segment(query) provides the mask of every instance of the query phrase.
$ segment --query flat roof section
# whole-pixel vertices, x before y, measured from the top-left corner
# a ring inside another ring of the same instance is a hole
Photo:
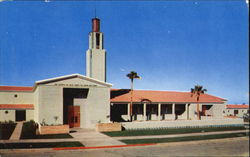
[[[0,109],[34,109],[34,104],[0,104]]]
[[[34,87],[30,87],[18,86],[0,86],[0,91],[25,91],[32,92],[33,88]]]
[[[231,104],[225,106],[227,107],[225,108],[230,109],[249,109],[249,105],[245,104],[246,105],[236,105],[238,104],[234,105],[229,105]]]

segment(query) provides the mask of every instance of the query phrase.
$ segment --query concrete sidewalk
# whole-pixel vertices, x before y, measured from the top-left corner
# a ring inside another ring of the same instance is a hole
[[[17,124],[9,140],[19,140],[21,135],[22,130],[23,122],[17,122]]]
[[[69,134],[73,137],[74,137],[74,139],[82,143],[83,145],[88,146],[103,146],[120,145],[126,145],[118,140],[103,134],[94,130],[88,129],[76,128],[78,129],[71,129],[71,131],[77,131]]]

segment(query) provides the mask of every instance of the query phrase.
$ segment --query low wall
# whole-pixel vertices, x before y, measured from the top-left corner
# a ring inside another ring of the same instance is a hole
[[[117,131],[121,131],[122,129],[122,125],[119,123],[98,123],[100,124],[96,124],[96,131],[101,132],[108,132]]]
[[[175,128],[194,127],[201,127],[216,126],[220,126],[239,125],[244,125],[243,119],[238,119],[240,118],[234,119],[228,118],[225,118],[221,119],[212,119],[194,120],[182,120],[164,121],[153,121],[135,122],[125,122],[121,123],[123,127],[127,130],[142,129],[148,129],[167,128]]]
[[[39,129],[39,134],[43,135],[44,134],[65,134],[69,133],[69,125],[57,125],[55,126],[40,126]]]

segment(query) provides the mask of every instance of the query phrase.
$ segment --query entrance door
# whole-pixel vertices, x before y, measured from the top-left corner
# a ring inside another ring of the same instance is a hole
[[[17,110],[15,111],[16,121],[25,121],[26,119],[26,111],[24,110]]]
[[[68,123],[70,128],[75,127],[80,127],[80,106],[68,106]]]

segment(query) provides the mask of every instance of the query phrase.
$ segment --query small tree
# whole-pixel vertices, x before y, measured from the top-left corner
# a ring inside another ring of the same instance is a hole
[[[198,104],[200,96],[200,95],[205,93],[207,90],[202,88],[204,87],[203,86],[197,85],[196,84],[194,88],[191,88],[191,97],[194,96],[196,96],[197,106],[197,119],[200,120],[200,116],[199,103]]]

